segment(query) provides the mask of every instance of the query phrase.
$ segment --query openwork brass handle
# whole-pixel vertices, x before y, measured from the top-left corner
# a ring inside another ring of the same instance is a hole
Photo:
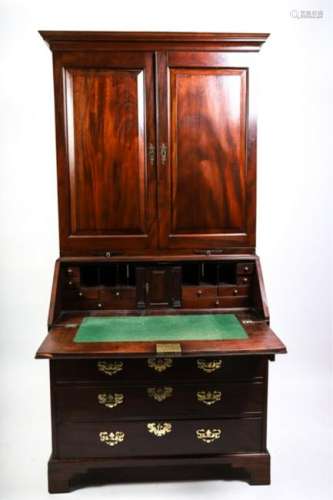
[[[161,402],[172,396],[173,391],[173,387],[150,387],[152,388],[147,388],[147,392],[148,396],[159,402]]]
[[[110,408],[114,408],[124,402],[124,395],[120,393],[116,393],[112,394],[108,393],[104,393],[102,394],[98,394],[98,402],[106,407]]]
[[[99,371],[111,376],[123,370],[123,366],[125,364],[121,361],[116,361],[110,362],[104,361],[100,361],[97,363],[97,367]]]
[[[160,423],[156,423],[152,422],[154,423],[148,423],[147,426],[148,431],[153,434],[157,437],[161,437],[164,436],[172,431],[172,424],[167,422]]]
[[[198,391],[197,394],[197,398],[198,402],[201,402],[209,406],[212,405],[221,400],[222,394],[220,391]]]
[[[197,367],[207,373],[211,373],[221,368],[222,364],[222,360],[211,360],[197,359]]]
[[[196,430],[196,435],[199,440],[201,440],[206,443],[209,444],[213,442],[221,437],[222,429],[200,429]]]
[[[148,361],[148,366],[158,372],[162,372],[164,371],[172,366],[173,362],[171,358],[149,358]]]
[[[99,433],[99,438],[101,442],[106,444],[112,447],[124,441],[125,437],[125,433],[121,431],[112,432],[108,432],[104,431]]]

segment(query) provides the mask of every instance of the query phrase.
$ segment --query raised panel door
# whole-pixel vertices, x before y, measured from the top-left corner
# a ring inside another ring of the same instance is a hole
[[[93,55],[65,53],[56,58],[56,79],[61,80],[63,91],[62,99],[57,92],[59,102],[58,139],[61,152],[58,163],[60,172],[59,179],[59,189],[61,216],[61,246],[63,254],[101,254],[115,251],[140,250],[153,247],[156,233],[156,192],[155,165],[149,157],[149,150],[155,146],[154,113],[154,88],[151,53],[130,53],[120,54],[110,52]]]
[[[159,58],[159,114],[161,118],[159,133],[160,141],[159,148],[168,151],[167,161],[161,157],[159,167],[160,243],[163,248],[181,248],[188,249],[236,247],[253,247],[255,228],[255,136],[252,121],[253,105],[248,96],[250,78],[249,63],[251,56],[239,54],[174,52],[161,54]]]

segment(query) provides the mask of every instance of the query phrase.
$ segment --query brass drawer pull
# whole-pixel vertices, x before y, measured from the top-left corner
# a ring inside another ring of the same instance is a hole
[[[147,392],[148,396],[159,402],[161,402],[172,396],[173,391],[173,387],[150,387],[152,388],[147,388]]]
[[[120,404],[124,403],[124,395],[120,393],[116,393],[112,394],[108,393],[109,394],[105,393],[101,394],[98,394],[98,402],[108,408],[114,408]]]
[[[125,364],[121,361],[108,362],[106,361],[99,361],[97,364],[98,371],[102,372],[110,376],[111,376],[123,370],[123,365]]]
[[[209,406],[212,405],[221,400],[222,394],[220,391],[198,391],[197,394],[197,398],[198,402],[201,402]]]
[[[106,444],[112,447],[124,441],[125,435],[125,433],[121,431],[112,432],[108,432],[104,431],[99,433],[99,438],[101,442]]]
[[[222,364],[222,360],[209,360],[197,359],[197,367],[207,373],[211,373],[221,368]]]
[[[199,440],[201,440],[206,443],[209,444],[220,438],[221,436],[222,429],[200,429],[196,430],[196,435]]]
[[[171,358],[149,358],[148,361],[148,366],[158,372],[162,372],[164,371],[172,366],[173,362]]]
[[[167,422],[161,423],[156,423],[152,422],[154,423],[148,423],[147,426],[148,431],[158,437],[162,437],[171,432],[172,428],[172,424]]]

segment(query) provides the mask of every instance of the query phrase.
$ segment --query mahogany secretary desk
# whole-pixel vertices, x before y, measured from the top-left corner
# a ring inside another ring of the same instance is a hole
[[[53,53],[59,211],[60,256],[55,265],[48,324],[49,332],[35,356],[50,360],[52,435],[52,453],[49,463],[49,492],[66,492],[78,485],[98,481],[127,481],[214,478],[239,478],[254,484],[270,484],[270,457],[266,447],[268,362],[287,349],[269,327],[269,316],[259,258],[255,255],[256,200],[256,69],[258,53],[268,35],[231,33],[75,32],[40,32]],[[206,320],[209,325],[225,324],[226,337],[219,337],[220,332],[206,332]],[[114,324],[129,325],[129,333],[122,338],[122,328],[108,328]]]

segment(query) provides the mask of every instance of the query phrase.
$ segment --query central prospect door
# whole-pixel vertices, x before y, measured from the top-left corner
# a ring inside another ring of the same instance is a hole
[[[253,247],[255,243],[255,131],[251,125],[252,105],[248,99],[250,54],[231,54],[219,52],[184,52],[158,53],[158,76],[159,156],[158,183],[160,247],[170,249],[217,249],[225,247]]]

